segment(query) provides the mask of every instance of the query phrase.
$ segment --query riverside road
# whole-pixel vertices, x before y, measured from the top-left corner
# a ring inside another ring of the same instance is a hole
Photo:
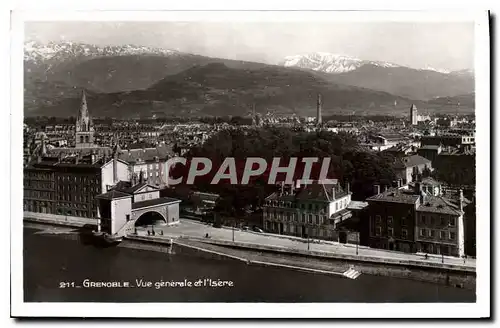
[[[24,227],[24,297],[26,302],[475,302],[475,291],[404,279],[368,275],[364,274],[354,280],[336,276],[301,272],[290,269],[256,266],[228,259],[214,259],[175,244],[174,252],[170,253],[132,249],[124,247],[100,248],[96,246],[82,243],[78,238],[71,237],[74,229],[45,226],[37,229]],[[214,236],[219,233],[221,238],[232,238],[232,230],[215,229],[186,221],[176,227],[165,227],[169,233],[210,233]],[[137,286],[137,281],[153,283],[188,281],[195,282],[201,280],[215,282],[223,287],[180,288],[174,287],[160,289]],[[128,283],[129,288],[75,288],[83,285],[86,279],[96,282],[113,282]],[[276,242],[277,238],[254,235],[250,233],[235,231],[235,237],[250,242],[264,238]]]
[[[308,243],[305,239],[293,237],[272,235],[227,228],[217,228],[195,221],[182,219],[180,224],[172,226],[154,226],[155,234],[158,237],[161,229],[163,232],[163,236],[172,238],[187,237],[205,238],[207,232],[211,240],[232,241],[253,244],[282,247],[297,250],[306,250],[356,256],[356,245],[333,242],[324,242],[320,243],[311,241]],[[417,261],[424,263],[443,263],[443,258],[438,255],[429,255],[427,259],[422,255],[411,254],[374,249],[360,246],[357,251],[359,256],[368,256],[381,259],[410,260]],[[476,264],[476,260],[470,258],[466,259],[444,256],[444,264],[462,267],[475,268]],[[138,235],[147,235],[147,230],[152,228],[148,228],[138,228]]]

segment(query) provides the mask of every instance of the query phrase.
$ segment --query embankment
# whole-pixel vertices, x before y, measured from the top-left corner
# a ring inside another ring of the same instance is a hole
[[[200,243],[200,247],[236,256],[282,264],[298,265],[321,270],[338,271],[344,271],[353,266],[359,272],[366,274],[395,277],[440,284],[469,289],[476,289],[476,275],[475,270],[468,268],[459,268],[449,265],[430,263],[424,266],[420,263],[414,264],[410,261],[387,259],[380,261],[376,261],[372,258],[365,259],[341,254],[333,255],[329,253],[300,251],[260,245],[252,245],[222,241],[215,241],[195,240],[190,237],[189,241]]]

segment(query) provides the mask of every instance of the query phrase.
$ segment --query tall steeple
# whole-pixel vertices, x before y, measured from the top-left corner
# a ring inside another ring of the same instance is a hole
[[[89,114],[88,109],[85,90],[83,90],[82,93],[82,97],[80,105],[79,112],[77,120],[77,131],[86,132],[91,131],[93,130],[93,126],[92,121]]]
[[[82,90],[82,96],[78,116],[76,120],[75,132],[76,132],[75,136],[76,142],[75,146],[78,148],[87,147],[94,147],[94,126],[88,110],[85,90]]]

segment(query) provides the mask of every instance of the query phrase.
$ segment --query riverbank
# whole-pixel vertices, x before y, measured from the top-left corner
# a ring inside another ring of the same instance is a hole
[[[325,252],[314,250],[293,249],[274,245],[262,245],[249,243],[179,235],[166,233],[162,236],[131,236],[118,245],[123,247],[164,252],[172,252],[171,242],[182,247],[189,247],[194,251],[209,257],[227,258],[245,262],[254,265],[280,266],[286,268],[325,274],[342,275],[352,267],[357,271],[363,274],[386,276],[429,282],[470,289],[475,289],[476,274],[474,268],[462,267],[433,262],[424,263],[420,261],[414,263],[410,260],[389,258],[375,258],[367,256]],[[79,239],[78,235],[70,238]],[[42,223],[47,225],[47,221]],[[78,223],[74,223],[77,228]],[[33,220],[27,219],[28,222]]]

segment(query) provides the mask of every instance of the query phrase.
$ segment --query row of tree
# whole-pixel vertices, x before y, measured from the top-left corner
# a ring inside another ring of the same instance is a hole
[[[295,131],[284,128],[267,127],[248,131],[238,130],[225,130],[218,133],[201,146],[191,149],[185,157],[209,157],[214,165],[211,174],[195,179],[195,185],[198,190],[216,193],[221,196],[218,210],[230,212],[244,211],[250,208],[258,208],[269,194],[275,190],[277,186],[268,184],[268,171],[252,180],[249,185],[232,185],[227,181],[216,184],[211,184],[212,179],[220,164],[228,157],[235,158],[238,177],[239,182],[243,172],[245,160],[249,157],[258,157],[266,159],[269,164],[275,156],[281,159],[280,166],[284,166],[291,157],[319,157],[321,166],[321,159],[327,157],[331,158],[330,166],[328,172],[328,178],[338,179],[345,188],[345,183],[349,181],[353,194],[353,198],[362,200],[372,195],[374,183],[391,184],[395,179],[395,173],[393,168],[394,158],[389,154],[370,152],[360,147],[355,137],[349,134],[337,134],[325,131],[314,133]],[[176,167],[172,173],[176,177],[183,176],[185,182],[190,165]],[[318,173],[317,166],[311,171]]]

